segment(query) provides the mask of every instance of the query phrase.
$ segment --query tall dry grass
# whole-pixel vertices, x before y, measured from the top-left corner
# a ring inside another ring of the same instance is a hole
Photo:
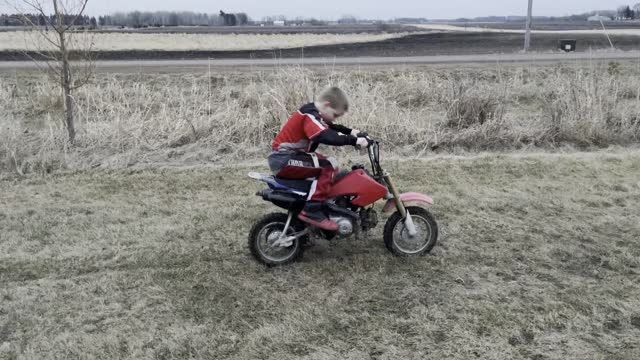
[[[0,107],[5,110],[0,116],[0,169],[24,173],[33,171],[47,172],[62,168],[123,167],[138,163],[177,161],[197,163],[205,161],[263,156],[268,152],[270,142],[291,113],[329,84],[341,86],[352,99],[351,113],[342,120],[346,125],[366,130],[384,142],[385,146],[403,154],[424,154],[429,151],[515,149],[525,147],[589,146],[628,145],[637,143],[640,136],[640,71],[635,65],[623,64],[612,72],[607,64],[603,65],[450,69],[423,69],[316,71],[294,67],[244,73],[173,75],[148,74],[98,75],[95,82],[77,91],[78,143],[72,148],[67,145],[60,112],[61,105],[56,88],[44,75],[20,74],[0,77]]]

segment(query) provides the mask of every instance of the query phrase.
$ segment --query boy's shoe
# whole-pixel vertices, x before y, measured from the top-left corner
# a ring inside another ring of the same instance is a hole
[[[331,220],[326,216],[322,210],[322,204],[318,202],[308,202],[303,211],[297,217],[302,221],[317,227],[321,229],[334,232],[339,230],[339,225],[335,222]]]

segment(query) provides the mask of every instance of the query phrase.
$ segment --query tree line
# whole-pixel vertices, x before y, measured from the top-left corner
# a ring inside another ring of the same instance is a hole
[[[638,3],[633,6],[625,5],[619,7],[617,11],[617,18],[621,20],[631,20],[640,19],[640,3]]]
[[[93,29],[99,27],[109,26],[139,28],[148,27],[193,26],[229,26],[246,25],[250,23],[250,19],[246,13],[226,13],[222,11],[218,14],[213,14],[189,12],[174,12],[166,11],[148,12],[135,11],[127,13],[120,12],[109,15],[94,17],[83,15],[78,17],[74,15],[65,15],[63,21],[65,25],[83,26]],[[40,14],[0,14],[0,26],[23,26],[27,23],[46,27],[48,23],[53,23],[57,21],[54,14],[47,16]]]
[[[0,14],[0,26],[23,26],[32,24],[42,26],[47,26],[58,22],[57,16],[53,15],[46,16],[42,14]],[[98,24],[97,18],[84,15],[79,16],[66,14],[61,17],[61,23],[67,26],[71,25],[97,28]]]
[[[127,13],[117,13],[110,15],[98,17],[98,24],[101,26],[124,26],[136,28],[145,27],[184,26],[226,26],[247,25],[250,20],[246,13],[238,13],[232,14],[221,11],[219,14],[214,14],[187,12],[171,12],[167,11],[147,12],[134,11]]]

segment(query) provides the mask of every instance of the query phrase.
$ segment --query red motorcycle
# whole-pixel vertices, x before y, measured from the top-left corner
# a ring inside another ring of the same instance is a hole
[[[435,246],[438,235],[437,223],[431,213],[421,206],[433,205],[433,201],[430,197],[417,193],[398,193],[389,175],[381,168],[379,155],[380,145],[378,141],[371,141],[368,150],[372,171],[367,171],[363,165],[354,165],[351,171],[340,172],[330,191],[329,199],[324,203],[326,214],[340,226],[336,233],[316,228],[297,219],[297,215],[305,207],[309,186],[296,181],[253,172],[249,174],[251,178],[265,182],[269,187],[257,193],[262,198],[289,212],[287,213],[272,213],[263,217],[252,227],[248,240],[250,251],[256,259],[269,266],[289,264],[301,257],[305,243],[315,236],[329,240],[346,238],[357,233],[375,228],[378,222],[378,217],[373,205],[376,201],[384,199],[387,201],[381,212],[391,214],[385,225],[383,236],[385,247],[394,254],[405,256],[426,254]]]

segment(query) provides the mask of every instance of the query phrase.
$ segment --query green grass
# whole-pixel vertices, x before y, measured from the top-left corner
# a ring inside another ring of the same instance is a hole
[[[401,189],[431,194],[437,202],[432,208],[442,230],[440,242],[429,257],[393,258],[382,245],[382,224],[361,239],[332,242],[320,241],[306,252],[301,262],[284,268],[268,269],[253,260],[245,243],[251,223],[267,212],[277,210],[253,195],[258,185],[244,175],[255,167],[243,164],[220,167],[158,167],[128,171],[59,173],[44,178],[35,176],[0,180],[0,359],[146,358],[150,359],[219,358],[397,359],[401,358],[512,359],[637,359],[640,355],[640,243],[640,152],[623,149],[592,153],[508,155],[447,156],[424,160],[384,162]]]

